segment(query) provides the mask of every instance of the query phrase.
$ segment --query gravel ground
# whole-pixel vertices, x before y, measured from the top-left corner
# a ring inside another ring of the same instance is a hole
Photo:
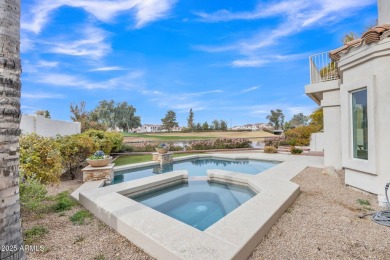
[[[390,259],[390,228],[378,225],[368,218],[361,219],[357,216],[372,210],[378,210],[376,196],[364,193],[343,186],[343,175],[338,176],[330,176],[322,173],[322,169],[308,168],[292,180],[300,185],[302,193],[294,203],[284,214],[254,251],[250,259]],[[24,230],[36,225],[44,225],[50,232],[34,244],[46,246],[45,253],[28,253],[28,259],[153,259],[147,254],[103,223],[94,217],[87,225],[74,225],[68,218],[83,207],[77,206],[64,214],[51,213],[40,216],[23,216],[23,226]],[[74,181],[63,181],[60,185],[48,187],[49,194],[56,194],[65,190],[74,191],[82,182]],[[361,205],[357,203],[358,199],[368,200],[371,205]]]
[[[74,225],[68,218],[83,207],[79,205],[70,210],[63,213],[50,213],[39,216],[22,216],[22,222],[23,230],[26,230],[35,225],[40,225],[45,227],[49,232],[40,240],[34,241],[34,245],[44,245],[46,251],[37,253],[27,253],[28,259],[73,259],[78,259],[82,260],[86,259],[97,259],[101,260],[106,259],[152,259],[152,258],[125,238],[96,218],[95,217],[86,224],[82,225]],[[78,181],[63,181],[60,185],[47,187],[49,194],[53,195],[65,190],[73,191],[82,184]]]
[[[342,172],[339,177],[323,174],[322,169],[308,168],[292,180],[300,185],[302,193],[290,208],[284,214],[254,251],[250,259],[390,259],[390,228],[376,224],[368,218],[361,219],[357,216],[372,210],[378,210],[376,196],[360,192],[344,186]],[[371,206],[364,206],[356,203],[358,199],[368,200]]]

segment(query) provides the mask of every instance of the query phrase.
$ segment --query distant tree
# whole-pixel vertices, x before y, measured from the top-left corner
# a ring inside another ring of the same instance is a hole
[[[36,113],[36,115],[40,115],[45,117],[46,118],[51,118],[50,113],[48,110],[37,110]]]
[[[207,122],[207,121],[203,123],[202,128],[204,130],[209,130],[209,126]]]
[[[213,120],[212,123],[212,129],[215,130],[220,130],[220,122],[217,120]]]
[[[170,132],[174,127],[178,127],[178,124],[176,120],[176,113],[174,111],[170,110],[168,110],[164,118],[161,119],[163,125],[163,129],[169,130],[167,131]]]
[[[199,123],[197,123],[194,127],[196,131],[202,131],[202,125]]]
[[[81,126],[81,132],[83,132],[90,129],[102,130],[106,130],[107,129],[106,125],[99,123],[95,120],[92,118],[91,114],[87,111],[86,110],[86,101],[82,101],[78,104],[70,104],[70,109],[71,115],[70,117],[72,121],[76,122],[80,122]]]
[[[277,130],[284,127],[284,121],[285,117],[282,111],[283,110],[277,109],[275,110],[271,110],[270,113],[272,113],[265,118],[268,120],[269,120],[269,124],[271,125]]]
[[[307,125],[309,120],[309,117],[304,115],[303,113],[298,113],[300,114],[295,114],[289,122],[289,123],[291,127],[295,127],[303,125]]]
[[[309,124],[315,126],[317,126],[320,130],[323,129],[323,108],[318,108],[309,116],[310,122]]]
[[[112,129],[115,129],[116,125],[115,119],[116,115],[116,111],[115,102],[112,100],[109,101],[105,100],[101,100],[103,101],[99,101],[99,105],[92,111],[91,115],[93,118],[95,120],[106,125]]]
[[[194,131],[194,114],[192,108],[191,108],[189,112],[189,115],[187,119],[187,127],[192,131]]]
[[[135,115],[136,110],[132,105],[128,105],[127,102],[123,102],[116,105],[114,112],[114,125],[119,128],[123,130],[125,132],[129,132],[130,129],[133,129],[141,126],[141,119],[140,117]]]
[[[227,130],[228,126],[227,127],[227,122],[224,120],[220,120],[220,130]]]
[[[292,128],[291,127],[290,120],[289,122],[285,122],[283,128],[284,130],[288,130]]]

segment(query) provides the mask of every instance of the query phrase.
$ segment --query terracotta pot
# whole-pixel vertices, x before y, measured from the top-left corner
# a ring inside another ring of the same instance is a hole
[[[112,161],[112,157],[107,157],[109,158],[99,159],[86,159],[87,163],[92,167],[102,167],[106,166]]]
[[[169,148],[155,148],[158,153],[160,154],[164,154],[168,152],[169,150]]]

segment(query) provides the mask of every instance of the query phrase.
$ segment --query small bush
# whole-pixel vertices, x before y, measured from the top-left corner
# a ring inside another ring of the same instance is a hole
[[[56,212],[61,212],[72,209],[77,203],[71,198],[68,191],[65,191],[58,194],[54,197],[54,201],[55,201],[54,205],[52,205],[52,210]]]
[[[265,146],[272,146],[276,148],[278,148],[278,147],[286,144],[286,140],[285,137],[281,136],[276,136],[272,137],[266,137],[264,140]]]
[[[97,146],[91,137],[84,135],[79,134],[77,135],[65,136],[61,136],[57,137],[57,142],[59,143],[59,147],[62,159],[62,163],[67,172],[71,175],[72,179],[75,177],[75,174],[85,162],[85,161],[97,148]]]
[[[48,231],[45,227],[37,225],[31,228],[26,230],[23,232],[24,236],[24,240],[26,244],[31,244],[35,243],[41,239],[44,235],[48,233]]]
[[[277,147],[276,149],[274,146],[265,146],[264,149],[264,153],[278,153]]]
[[[291,154],[300,154],[304,151],[303,150],[298,148],[292,147],[291,150]]]
[[[357,202],[358,204],[363,206],[363,205],[367,206],[371,205],[369,201],[364,199],[357,199]]]
[[[89,211],[85,210],[80,210],[71,216],[70,219],[73,223],[74,224],[81,225],[85,224],[87,219],[91,219],[93,216]]]
[[[302,146],[306,146],[310,145],[310,140],[311,134],[319,131],[320,130],[319,126],[310,125],[308,126],[302,126],[286,131],[285,134],[287,142],[294,142],[294,145]]]
[[[91,137],[95,144],[97,148],[98,149],[103,151],[107,154],[109,154],[112,152],[118,152],[122,149],[123,141],[123,136],[121,133],[113,132],[109,132],[94,130],[88,130],[81,135],[83,135]]]
[[[42,183],[46,184],[47,183],[58,182],[60,176],[62,172],[62,161],[59,149],[58,143],[52,138],[45,138],[34,133],[32,134],[25,135],[20,138],[20,169],[26,178],[34,176],[34,178],[38,179]]]
[[[45,200],[47,193],[46,187],[38,180],[34,176],[25,178],[22,173],[20,176],[19,190],[20,194],[20,201],[22,209],[28,210],[36,212],[40,212],[46,207],[42,202]]]
[[[251,141],[250,141],[246,139],[235,138],[237,139],[231,138],[219,138],[214,140],[200,141],[196,141],[192,142],[188,147],[187,145],[187,150],[200,150],[219,149],[226,149],[247,148],[251,148]]]

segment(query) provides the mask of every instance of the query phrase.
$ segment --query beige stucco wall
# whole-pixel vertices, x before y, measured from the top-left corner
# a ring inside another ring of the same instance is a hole
[[[81,131],[81,124],[77,122],[69,122],[57,120],[49,119],[42,116],[36,115],[30,116],[32,115],[22,115],[20,127],[22,131],[22,134],[29,133],[36,133],[39,135],[46,137],[54,137],[57,135],[66,135],[79,134]]]
[[[381,41],[381,42],[355,49],[340,59],[339,66],[342,74],[343,82],[340,93],[341,110],[342,148],[342,165],[346,170],[346,184],[377,194],[383,195],[385,183],[390,182],[390,149],[390,122],[389,118],[390,110],[390,38]],[[350,92],[362,88],[367,88],[368,94],[368,160],[361,160],[353,158],[352,154],[351,135],[351,109]]]
[[[324,132],[319,132],[311,134],[310,141],[310,151],[315,151],[322,152],[324,151],[324,147],[325,139]]]

